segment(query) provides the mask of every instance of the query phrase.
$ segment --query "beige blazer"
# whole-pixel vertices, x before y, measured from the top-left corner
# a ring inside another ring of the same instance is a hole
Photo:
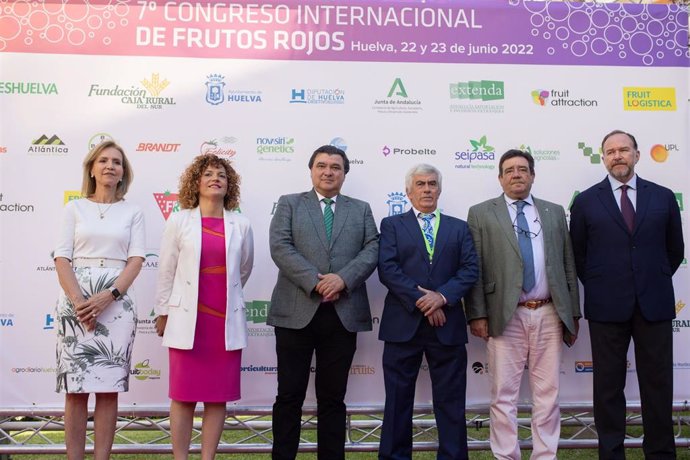
[[[156,316],[169,315],[162,342],[164,346],[181,349],[191,349],[194,343],[199,287],[199,274],[202,236],[201,215],[198,207],[193,209],[180,211],[172,214],[166,224],[161,244],[158,271],[158,282],[154,308]],[[246,312],[242,289],[250,275],[253,267],[253,233],[248,219],[240,213],[224,210],[227,282],[227,305],[225,331],[225,340],[226,350],[236,350],[246,347],[247,341]]]

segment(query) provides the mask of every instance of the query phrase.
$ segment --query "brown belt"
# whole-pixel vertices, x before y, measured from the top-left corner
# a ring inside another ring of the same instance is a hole
[[[524,302],[519,302],[518,305],[520,307],[524,307],[530,309],[536,309],[544,305],[552,302],[552,298],[548,298],[546,299],[538,299],[528,300]]]

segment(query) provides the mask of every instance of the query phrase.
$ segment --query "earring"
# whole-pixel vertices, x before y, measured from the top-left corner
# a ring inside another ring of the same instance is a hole
[[[90,177],[92,180],[94,177],[94,176],[92,173]]]

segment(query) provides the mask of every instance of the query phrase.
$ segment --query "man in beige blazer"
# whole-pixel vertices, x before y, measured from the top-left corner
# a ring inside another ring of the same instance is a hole
[[[517,401],[522,374],[527,363],[532,392],[533,407],[532,416],[533,459],[555,459],[560,432],[560,414],[558,402],[559,374],[563,339],[571,347],[577,336],[580,313],[578,287],[573,253],[563,207],[531,196],[531,189],[535,176],[533,156],[520,150],[509,150],[500,158],[498,178],[504,193],[498,197],[473,206],[469,210],[468,221],[480,262],[479,280],[465,298],[467,315],[472,334],[487,340],[489,372],[491,380],[490,439],[493,454],[498,459],[520,460],[520,452],[517,433]]]

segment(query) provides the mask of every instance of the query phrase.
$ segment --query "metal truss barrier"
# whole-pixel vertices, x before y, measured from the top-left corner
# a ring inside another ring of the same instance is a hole
[[[4,454],[65,454],[65,445],[51,440],[50,432],[65,430],[61,411],[52,410],[0,409],[0,457]],[[172,452],[168,407],[121,407],[117,424],[113,453],[139,453],[160,454]],[[218,451],[222,453],[269,453],[272,445],[270,407],[229,406],[225,426],[226,434],[233,434],[231,443],[222,439]],[[348,407],[346,449],[350,452],[374,452],[378,450],[383,406],[361,407]],[[562,435],[559,444],[560,449],[595,449],[597,444],[591,405],[563,404],[561,408]],[[413,438],[413,450],[418,451],[434,451],[439,446],[432,406],[415,407]],[[488,433],[489,419],[487,405],[467,408],[468,443],[470,450],[489,450]],[[681,413],[690,411],[688,401],[674,405],[674,419],[676,427],[676,444],[679,449],[690,449],[690,416]],[[519,432],[522,449],[532,449],[530,419],[522,416],[519,420]],[[305,408],[302,420],[303,435],[316,427],[315,407]],[[640,406],[628,406],[628,426],[641,425]],[[195,420],[191,452],[200,453],[201,422]],[[316,452],[316,444],[302,437],[299,452]],[[627,436],[625,447],[638,448],[642,446],[642,437]],[[87,431],[87,452],[93,452],[93,426],[90,420]],[[132,433],[148,431],[148,440],[144,442],[133,439]],[[520,413],[529,413],[532,406],[519,406]],[[196,415],[200,418],[201,410]]]

